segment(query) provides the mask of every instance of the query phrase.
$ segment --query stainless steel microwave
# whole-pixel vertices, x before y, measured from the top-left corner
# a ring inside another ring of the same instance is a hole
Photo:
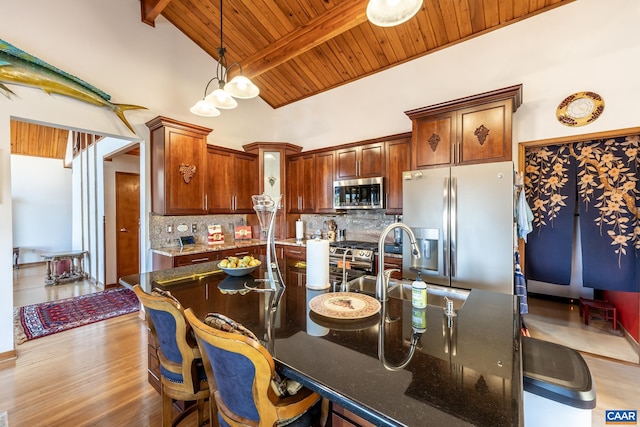
[[[334,209],[384,209],[384,181],[383,177],[376,177],[374,178],[368,178],[349,180],[344,180],[334,181],[334,201],[333,205]]]

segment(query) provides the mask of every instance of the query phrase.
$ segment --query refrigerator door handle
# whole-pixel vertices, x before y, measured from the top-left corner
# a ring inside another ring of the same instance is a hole
[[[449,219],[449,208],[450,210],[449,201],[449,178],[445,176],[444,180],[443,191],[443,210],[442,214],[443,226],[442,249],[443,265],[443,276],[448,277],[450,268],[449,262],[450,262],[448,254],[449,242],[449,228],[450,224]]]
[[[457,220],[457,181],[456,177],[451,177],[451,186],[450,191],[451,195],[450,200],[450,226],[451,230],[450,237],[450,275],[452,278],[456,276],[456,266],[457,262],[456,257],[456,246],[457,226],[456,228]]]

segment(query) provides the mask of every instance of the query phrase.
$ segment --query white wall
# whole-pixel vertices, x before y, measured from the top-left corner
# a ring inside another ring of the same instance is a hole
[[[12,256],[12,213],[11,190],[11,160],[9,139],[5,138],[10,132],[10,121],[8,115],[3,115],[0,110],[0,356],[8,357],[13,349],[13,293]]]
[[[20,247],[19,263],[31,263],[42,262],[41,253],[46,252],[71,250],[72,203],[71,180],[72,171],[68,168],[64,168],[62,160],[16,155],[11,155],[11,169],[13,224],[12,233],[14,246]]]

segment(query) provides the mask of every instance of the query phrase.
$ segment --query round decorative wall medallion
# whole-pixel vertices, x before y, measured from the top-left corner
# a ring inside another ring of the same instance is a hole
[[[558,121],[564,125],[569,126],[582,126],[590,123],[596,120],[602,113],[604,109],[604,101],[602,97],[596,93],[592,92],[577,92],[565,98],[559,105],[556,113]]]

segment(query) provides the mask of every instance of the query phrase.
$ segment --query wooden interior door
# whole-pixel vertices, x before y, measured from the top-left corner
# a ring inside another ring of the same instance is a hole
[[[140,174],[116,172],[116,252],[117,278],[133,274],[139,274],[139,225],[140,203]]]

